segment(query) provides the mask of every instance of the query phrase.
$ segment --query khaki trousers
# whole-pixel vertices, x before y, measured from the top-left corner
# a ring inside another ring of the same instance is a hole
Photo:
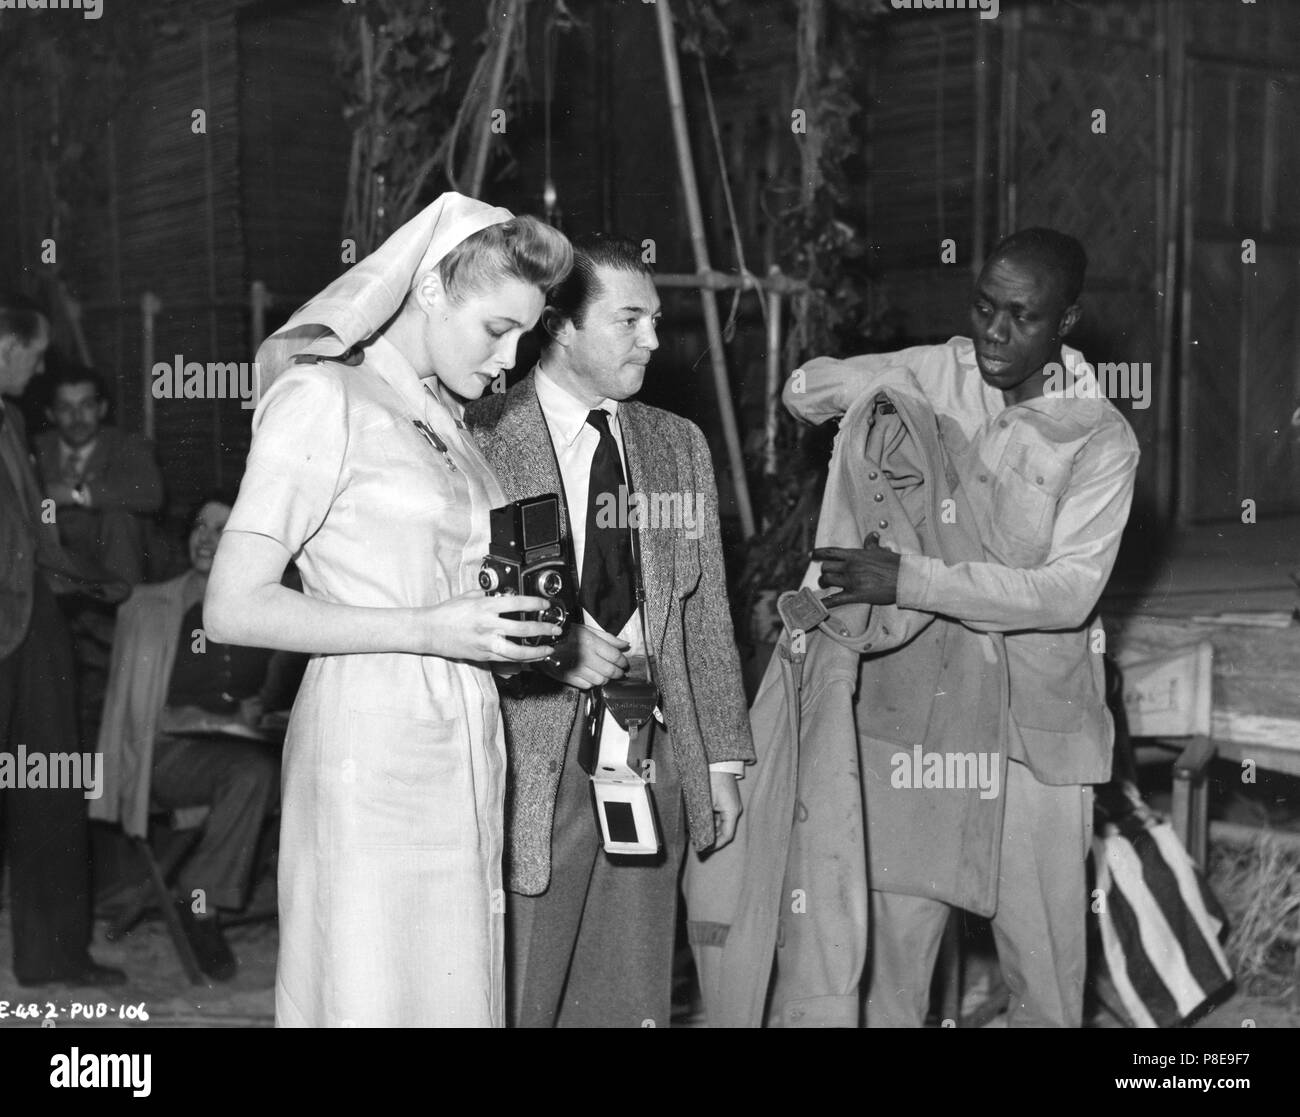
[[[1085,860],[1092,832],[1092,787],[1042,785],[1025,765],[1013,760],[1008,764],[1006,802],[998,884],[998,907],[992,926],[1000,965],[1011,996],[1007,1019],[1010,1027],[1081,1027],[1086,958],[1086,893]],[[928,1009],[933,970],[950,907],[933,899],[871,890],[871,938],[866,1023],[868,1027],[921,1027]]]

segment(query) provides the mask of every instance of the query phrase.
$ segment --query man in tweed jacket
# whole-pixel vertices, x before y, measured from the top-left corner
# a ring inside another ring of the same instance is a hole
[[[633,401],[658,338],[659,298],[636,245],[619,238],[593,238],[575,245],[575,270],[550,296],[543,320],[550,338],[537,367],[507,393],[488,396],[470,407],[467,417],[510,500],[557,492],[578,570],[582,570],[589,504],[610,495],[590,492],[589,476],[604,423],[618,444],[628,486],[656,514],[626,521],[637,533],[646,599],[646,632],[635,613],[618,635],[603,631],[586,612],[557,650],[557,666],[523,676],[502,698],[510,765],[507,805],[508,955],[511,1021],[515,1026],[667,1026],[679,873],[689,837],[698,851],[730,842],[741,809],[736,782],[753,750],[725,587],[714,477],[708,447],[698,427],[683,418]],[[656,657],[663,728],[655,743],[655,798],[665,847],[662,857],[610,857],[602,852],[586,775],[575,761],[582,734],[582,691],[626,674],[630,655],[648,648]]]

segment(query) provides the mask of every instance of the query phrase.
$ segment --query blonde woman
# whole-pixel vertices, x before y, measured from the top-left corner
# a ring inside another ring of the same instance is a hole
[[[565,237],[538,221],[455,194],[444,195],[304,307],[258,351],[260,398],[245,478],[217,552],[204,607],[210,639],[313,653],[289,726],[284,759],[276,1019],[279,1026],[499,1026],[503,1024],[503,901],[501,869],[505,751],[491,666],[534,662],[550,653],[511,638],[559,635],[551,624],[505,619],[503,612],[541,610],[544,599],[486,597],[477,586],[477,567],[489,544],[489,508],[505,503],[497,481],[461,421],[462,401],[478,397],[514,360],[518,340],[541,316],[545,290],[568,272],[572,256]],[[279,584],[291,558],[302,574],[302,595]]]

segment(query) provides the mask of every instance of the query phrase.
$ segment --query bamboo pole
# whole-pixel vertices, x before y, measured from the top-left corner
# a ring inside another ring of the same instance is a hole
[[[1170,116],[1167,127],[1169,153],[1166,162],[1165,195],[1161,205],[1162,258],[1160,271],[1163,294],[1160,301],[1160,403],[1156,416],[1156,501],[1158,518],[1165,522],[1176,519],[1179,500],[1177,485],[1178,463],[1175,453],[1175,420],[1181,394],[1175,372],[1175,341],[1178,312],[1178,254],[1184,167],[1183,153],[1185,100],[1185,46],[1175,0],[1166,0],[1162,10],[1163,36],[1166,52],[1162,85],[1167,87],[1164,97]]]
[[[1181,201],[1181,265],[1182,279],[1179,292],[1180,310],[1179,425],[1180,437],[1178,457],[1177,500],[1175,508],[1175,527],[1185,528],[1192,520],[1192,495],[1194,438],[1191,433],[1195,417],[1194,370],[1192,363],[1192,257],[1194,245],[1194,216],[1191,189],[1183,189]],[[1183,79],[1179,146],[1182,158],[1182,183],[1190,184],[1192,164],[1191,136],[1188,124],[1196,108],[1191,70],[1186,67],[1186,42],[1181,21],[1183,13],[1177,12],[1174,17],[1179,30],[1178,37],[1183,46]]]
[[[712,270],[699,273],[655,273],[654,280],[657,286],[668,288],[693,288],[709,291],[742,289],[789,295],[807,292],[807,283],[790,278],[773,269],[766,278],[751,273],[740,275]]]
[[[782,312],[783,300],[780,290],[770,289],[766,295],[768,301],[765,400],[764,472],[767,477],[775,476],[778,470],[776,443],[778,431],[781,379]],[[773,265],[772,272],[777,273],[778,269]]]
[[[655,8],[679,170],[697,270],[702,277],[712,272],[686,120],[683,92],[669,0],[658,0]],[[754,533],[755,527],[739,434],[730,393],[720,320],[715,296],[712,290],[702,286],[701,299],[715,388],[730,465],[743,536],[749,539]]]
[[[269,301],[268,288],[264,281],[254,280],[250,288],[251,328],[251,351],[255,355],[266,336],[266,312]]]
[[[482,106],[484,110],[474,145],[467,193],[472,197],[479,197],[485,176],[488,156],[492,142],[492,109],[499,99],[504,82],[505,70],[516,25],[523,0],[506,0],[505,27],[499,38],[487,94]]]
[[[146,439],[153,440],[155,436],[155,412],[152,388],[153,379],[152,372],[155,361],[156,338],[155,319],[161,308],[161,301],[151,292],[147,292],[142,295],[140,304],[142,323],[142,366],[143,434]]]
[[[974,89],[975,109],[973,216],[971,267],[973,275],[978,276],[986,254],[989,127],[989,64],[988,35],[984,19],[976,20]]]

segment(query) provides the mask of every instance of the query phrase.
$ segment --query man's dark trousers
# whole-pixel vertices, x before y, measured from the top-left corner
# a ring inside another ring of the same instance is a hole
[[[86,967],[91,928],[87,807],[82,788],[10,788],[0,791],[0,810],[4,818],[14,950],[13,970],[18,980],[33,983],[74,975]],[[78,751],[73,655],[67,628],[54,597],[40,573],[36,574],[30,627],[24,640],[12,654],[0,660],[0,751],[14,754],[16,775],[17,747],[25,744],[28,754]]]
[[[681,787],[668,735],[660,732],[654,744],[655,778],[653,790],[665,850],[657,857],[621,856],[611,859],[603,852],[588,776],[576,761],[584,720],[579,717],[571,734],[558,793],[552,838],[552,870],[548,889],[539,896],[507,895],[509,1018],[513,1027],[669,1027],[672,975],[679,878],[687,839]]]

